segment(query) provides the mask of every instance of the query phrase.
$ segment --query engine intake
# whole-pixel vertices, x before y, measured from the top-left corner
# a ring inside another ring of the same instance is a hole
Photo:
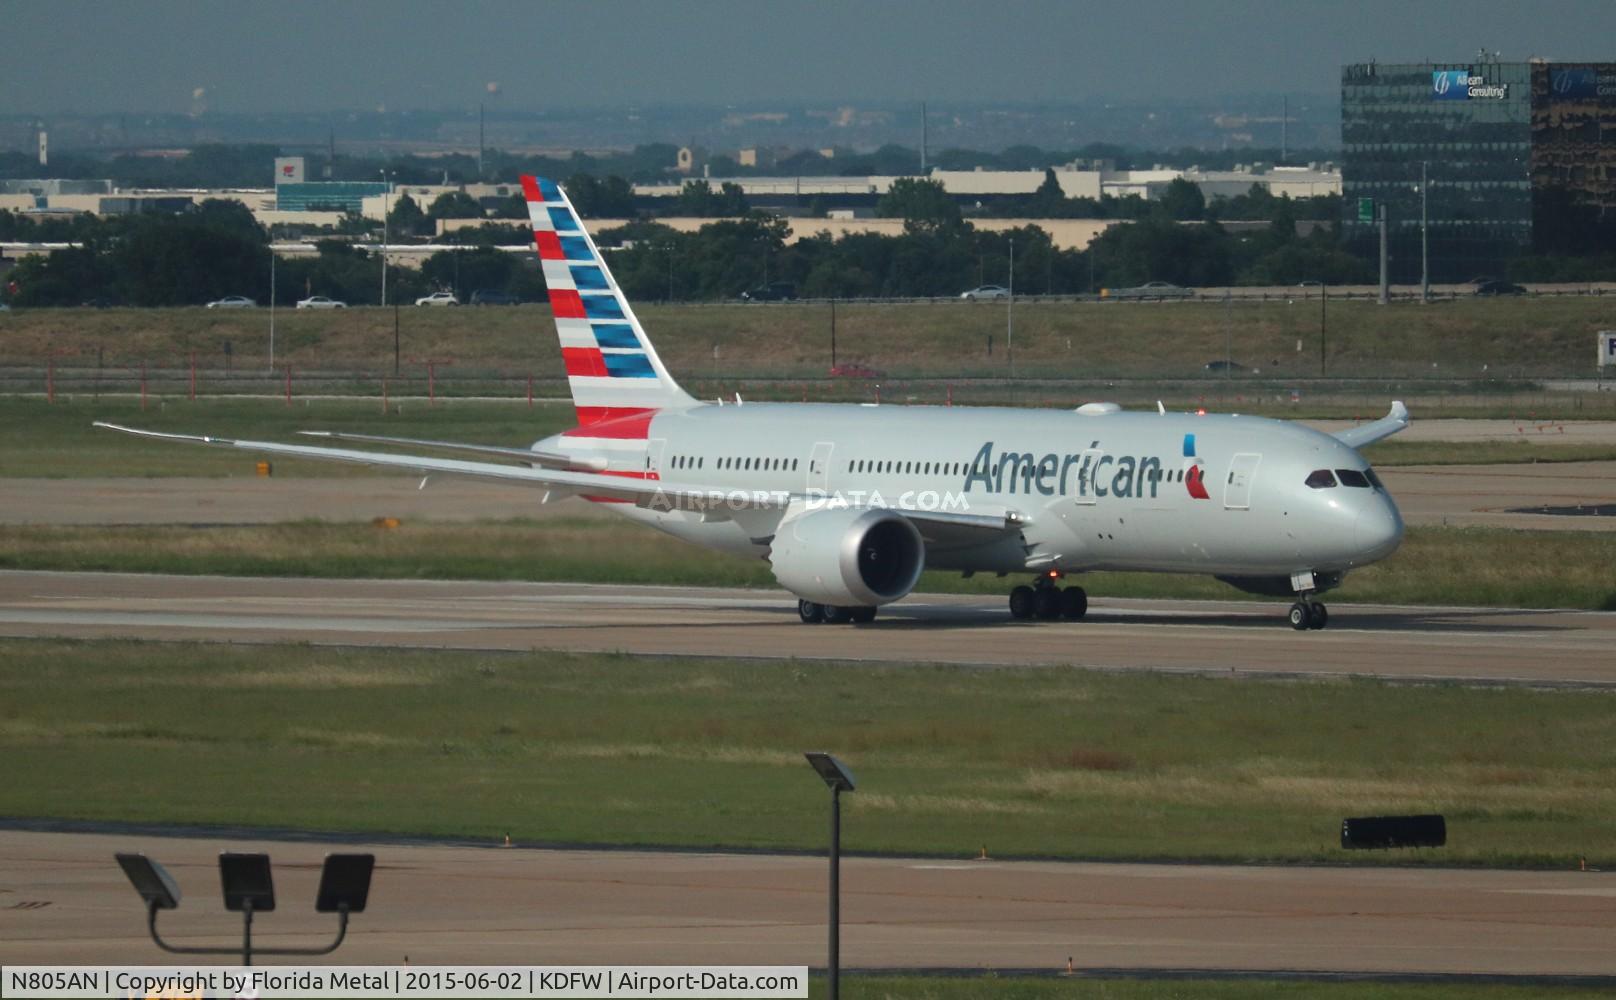
[[[775,536],[769,558],[777,580],[798,597],[819,603],[838,606],[873,606],[893,602],[907,595],[916,584],[924,567],[925,547],[917,528],[901,514],[882,509],[831,508],[806,512],[782,522]]]

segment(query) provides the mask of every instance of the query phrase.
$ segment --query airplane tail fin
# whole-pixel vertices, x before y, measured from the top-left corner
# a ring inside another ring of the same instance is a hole
[[[659,409],[681,409],[697,405],[667,371],[565,193],[553,180],[524,175],[521,180],[558,334],[569,385],[581,427],[610,422],[634,422]]]

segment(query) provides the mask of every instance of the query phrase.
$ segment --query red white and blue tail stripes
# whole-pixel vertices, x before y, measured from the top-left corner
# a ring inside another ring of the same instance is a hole
[[[524,176],[522,182],[579,422],[594,437],[645,438],[650,416],[655,410],[696,405],[667,372],[566,195],[553,180]]]

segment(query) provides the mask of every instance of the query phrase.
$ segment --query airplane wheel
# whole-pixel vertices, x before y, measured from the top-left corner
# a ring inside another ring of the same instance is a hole
[[[867,624],[875,620],[877,613],[877,608],[874,606],[855,607],[852,612],[852,621],[857,624]]]
[[[1086,592],[1083,587],[1074,585],[1066,588],[1062,594],[1062,606],[1061,613],[1067,620],[1077,620],[1083,618],[1086,614],[1088,603]]]
[[[1328,611],[1322,603],[1312,602],[1309,607],[1310,615],[1310,627],[1316,630],[1325,628],[1328,621]]]
[[[825,617],[825,606],[805,600],[799,600],[799,615],[803,623],[813,624],[822,622]]]
[[[1300,630],[1306,630],[1310,628],[1312,623],[1312,613],[1309,605],[1299,601],[1291,606],[1288,618],[1293,629]]]
[[[827,624],[845,624],[851,621],[853,609],[845,607],[825,605],[823,613],[823,621]]]
[[[1052,620],[1061,616],[1064,608],[1064,598],[1062,593],[1053,586],[1036,589],[1034,608],[1037,617],[1044,620]]]
[[[1034,616],[1036,594],[1030,586],[1021,585],[1012,589],[1009,596],[1009,606],[1012,617],[1019,620],[1028,620]]]

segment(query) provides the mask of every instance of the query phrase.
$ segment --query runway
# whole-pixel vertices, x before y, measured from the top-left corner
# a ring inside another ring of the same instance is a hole
[[[1284,623],[1285,602],[1214,602],[1095,599],[1083,622],[1014,622],[998,596],[915,595],[888,608],[869,626],[804,626],[786,592],[585,584],[278,579],[0,571],[0,635],[343,644],[384,647],[508,651],[554,650],[724,657],[942,663],[981,666],[1067,665],[1097,668],[1311,676],[1367,676],[1546,684],[1616,684],[1616,615],[1597,612],[1333,605],[1330,627],[1321,632],[1295,632]]]
[[[764,964],[825,965],[825,863],[824,857],[618,851],[566,851],[385,843],[367,844],[0,831],[0,963],[154,963],[164,960],[146,935],[143,907],[111,857],[117,851],[142,851],[167,866],[184,893],[180,909],[163,915],[158,928],[172,941],[219,946],[240,942],[239,916],[225,913],[217,896],[216,854],[221,850],[265,851],[272,856],[279,908],[254,920],[254,940],[262,946],[308,946],[330,937],[335,919],[312,911],[319,864],[326,851],[371,850],[378,863],[367,912],[353,918],[347,944],[324,961],[333,964]],[[1060,970],[1069,956],[1078,970],[1171,969],[1613,976],[1616,877],[1605,873],[1100,864],[850,857],[842,869],[842,960],[845,967]]]

